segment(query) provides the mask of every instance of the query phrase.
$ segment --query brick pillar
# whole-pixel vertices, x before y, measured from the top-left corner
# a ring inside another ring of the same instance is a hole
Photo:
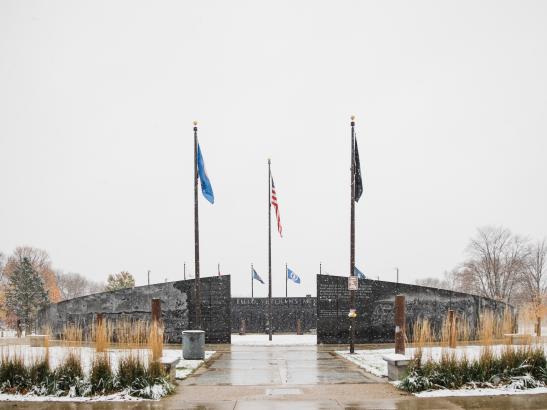
[[[161,300],[157,298],[153,298],[151,301],[151,316],[152,322],[156,322],[159,323],[161,320]]]
[[[396,295],[395,300],[395,353],[405,355],[405,334],[406,330],[405,315],[405,295]]]
[[[452,348],[456,348],[456,319],[454,310],[448,310],[448,315],[449,337],[449,347]]]
[[[241,335],[245,335],[246,333],[246,323],[245,319],[240,319],[239,334]]]

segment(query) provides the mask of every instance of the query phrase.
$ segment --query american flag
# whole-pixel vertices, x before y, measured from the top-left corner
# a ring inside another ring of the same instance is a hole
[[[273,176],[269,175],[271,176],[271,204],[275,209],[278,231],[280,235],[281,238],[282,236],[282,227],[280,219],[279,207],[278,205],[277,196],[274,183]]]

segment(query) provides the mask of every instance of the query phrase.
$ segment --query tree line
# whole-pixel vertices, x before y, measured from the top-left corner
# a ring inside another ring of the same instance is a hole
[[[72,272],[65,273],[61,270],[54,269],[48,253],[44,250],[26,246],[16,247],[13,253],[7,256],[0,251],[0,319],[4,327],[27,331],[31,329],[39,310],[52,303],[100,292],[136,286],[134,278],[129,272],[124,271],[108,276],[106,283],[89,280],[81,274]]]
[[[545,240],[532,240],[521,235],[515,234],[505,227],[486,226],[478,229],[476,233],[470,240],[465,250],[465,260],[450,271],[445,272],[443,278],[429,278],[416,280],[416,284],[475,294],[516,305],[531,304],[538,307],[544,305],[547,297],[547,244]]]

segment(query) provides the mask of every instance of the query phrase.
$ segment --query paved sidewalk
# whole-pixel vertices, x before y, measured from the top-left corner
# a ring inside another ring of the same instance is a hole
[[[160,401],[75,403],[32,402],[0,402],[0,408],[23,410],[80,410],[118,409],[122,410],[191,409],[241,410],[280,409],[383,409],[387,410],[480,409],[505,410],[510,409],[547,409],[547,395],[534,395],[425,399],[417,398],[396,389],[384,379],[370,375],[355,365],[335,355],[332,348],[317,346],[264,347],[258,346],[223,346],[211,361],[179,385],[174,394]]]

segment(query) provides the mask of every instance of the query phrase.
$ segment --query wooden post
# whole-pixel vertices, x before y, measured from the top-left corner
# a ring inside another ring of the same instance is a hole
[[[151,301],[151,316],[152,322],[156,322],[157,323],[161,322],[161,300],[158,298],[153,298]]]
[[[303,335],[302,322],[302,320],[301,319],[297,319],[296,324],[296,334],[299,335]]]
[[[406,326],[405,319],[405,295],[396,295],[395,298],[395,353],[405,355],[405,340]]]
[[[536,330],[536,335],[539,337],[541,337],[541,317],[539,316],[537,317]]]
[[[449,337],[449,347],[452,348],[456,348],[456,319],[454,310],[450,309],[449,311],[448,309],[448,315]]]

